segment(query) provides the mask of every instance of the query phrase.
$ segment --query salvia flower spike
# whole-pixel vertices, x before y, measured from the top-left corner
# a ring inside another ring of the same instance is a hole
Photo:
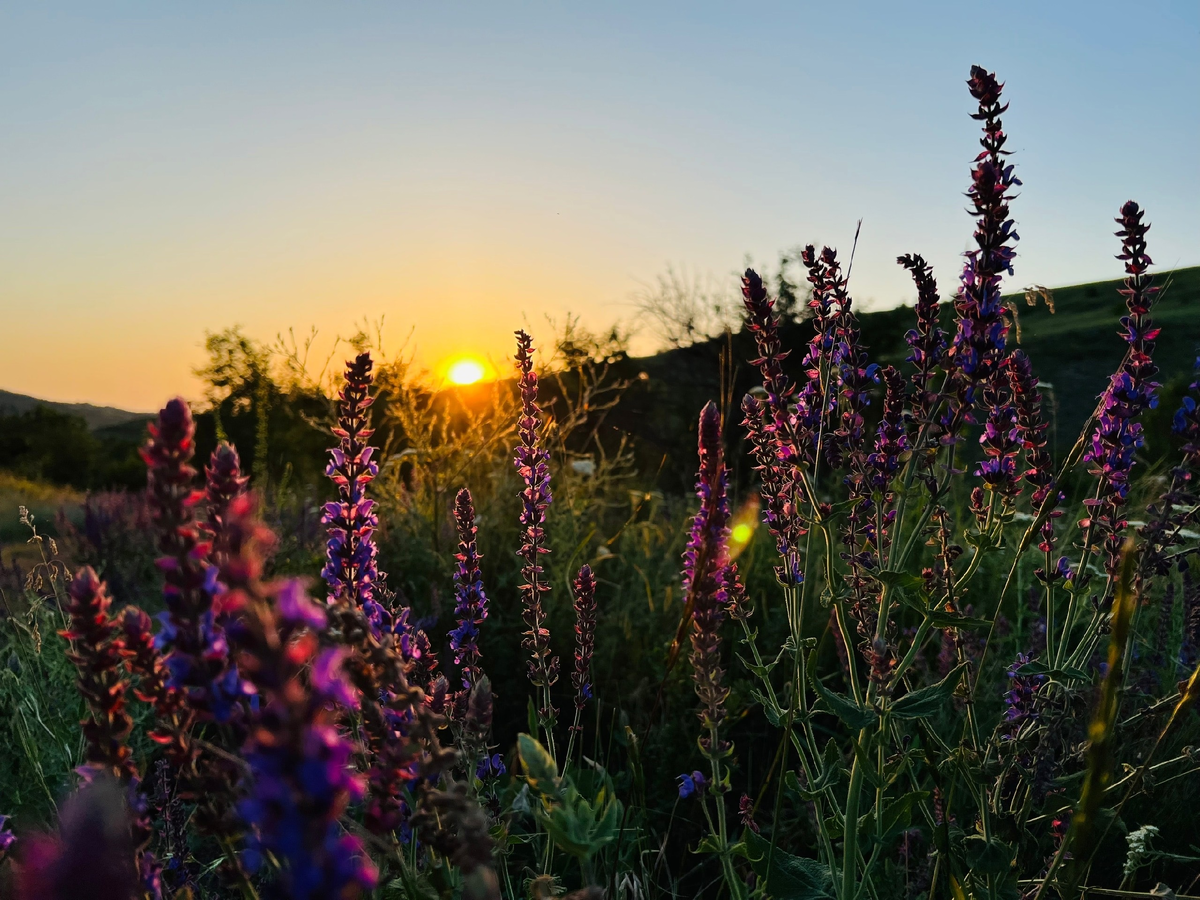
[[[478,644],[480,629],[488,614],[488,602],[484,589],[480,567],[481,556],[477,547],[474,503],[470,491],[464,487],[455,495],[454,518],[458,536],[458,549],[455,555],[456,564],[454,574],[456,605],[455,609],[456,627],[449,633],[450,643],[456,664],[462,667],[463,688],[469,692],[482,675],[480,664],[481,655]]]
[[[527,628],[522,646],[530,654],[529,679],[540,692],[539,715],[547,732],[548,742],[552,746],[551,734],[558,711],[551,702],[550,691],[559,676],[559,659],[551,653],[550,635],[545,623],[544,594],[548,591],[540,558],[548,552],[545,533],[546,513],[552,500],[548,452],[541,444],[541,411],[538,405],[538,377],[534,369],[532,338],[524,330],[516,332],[518,350],[516,357],[521,398],[521,409],[518,425],[519,443],[515,451],[514,464],[522,481],[520,522],[523,529],[521,546],[518,552],[523,560],[521,592],[524,622]]]
[[[378,523],[373,501],[366,497],[366,488],[378,473],[378,463],[373,459],[376,449],[368,444],[372,434],[368,411],[373,402],[370,392],[373,381],[373,363],[369,354],[364,352],[346,364],[344,382],[339,394],[338,425],[332,430],[340,444],[330,450],[331,459],[325,472],[338,489],[338,499],[325,504],[322,520],[328,527],[326,564],[322,574],[328,585],[331,604],[344,604],[363,609],[375,630],[383,628],[385,612],[374,596],[376,584],[382,577],[376,562],[377,550],[373,535]]]

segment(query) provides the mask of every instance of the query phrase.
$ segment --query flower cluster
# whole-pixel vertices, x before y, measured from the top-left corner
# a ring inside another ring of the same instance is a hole
[[[454,574],[455,595],[456,599],[455,614],[457,625],[449,634],[450,644],[456,664],[462,666],[463,688],[469,691],[482,675],[478,642],[480,625],[488,618],[487,598],[484,592],[480,563],[481,556],[476,541],[475,509],[470,491],[463,487],[456,496],[453,513],[458,536],[458,549],[455,555],[456,564]]]
[[[1122,291],[1129,314],[1122,318],[1128,350],[1120,369],[1115,373],[1101,398],[1097,423],[1084,456],[1098,482],[1095,496],[1085,502],[1090,514],[1079,523],[1085,531],[1084,545],[1088,548],[1099,548],[1104,552],[1106,569],[1111,581],[1117,573],[1126,522],[1123,516],[1136,451],[1144,444],[1140,415],[1157,405],[1157,384],[1152,379],[1158,373],[1151,357],[1159,330],[1152,325],[1149,313],[1157,292],[1147,271],[1152,262],[1146,251],[1146,234],[1150,226],[1143,221],[1144,213],[1134,201],[1123,204],[1118,222],[1121,226],[1117,234],[1122,240],[1122,253],[1117,257],[1125,262],[1126,279]]]
[[[574,607],[576,615],[576,646],[574,658],[574,669],[571,678],[575,693],[575,704],[577,712],[584,710],[587,700],[592,699],[591,662],[594,650],[596,619],[595,579],[590,566],[585,565],[580,568],[574,583]],[[580,731],[581,727],[577,724],[573,728]]]
[[[551,654],[549,632],[545,625],[546,614],[542,598],[548,587],[544,582],[541,556],[550,552],[545,543],[546,511],[552,500],[550,484],[549,455],[540,441],[541,412],[538,406],[538,375],[534,372],[532,339],[524,330],[516,332],[518,349],[516,357],[521,397],[521,411],[518,423],[519,443],[515,451],[514,464],[523,483],[520,522],[523,527],[522,544],[517,554],[523,559],[521,592],[524,622],[527,628],[522,646],[530,654],[529,675],[532,684],[540,689],[542,696],[539,716],[551,725],[558,715],[550,700],[550,688],[558,680],[559,658]]]
[[[1047,680],[1044,674],[1021,674],[1020,669],[1031,661],[1027,654],[1018,654],[1016,660],[1008,667],[1009,690],[1004,694],[1005,708],[1004,718],[1005,722],[1004,737],[1011,739],[1016,739],[1026,724],[1037,719],[1037,696],[1040,689]]]

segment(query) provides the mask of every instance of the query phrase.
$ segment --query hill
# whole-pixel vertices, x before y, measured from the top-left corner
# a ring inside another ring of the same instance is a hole
[[[1052,405],[1053,438],[1063,451],[1071,445],[1127,347],[1119,334],[1121,317],[1126,312],[1119,279],[1051,289],[1053,313],[1044,302],[1028,307],[1023,293],[1005,296],[1016,306],[1018,327],[1009,337],[1028,355]],[[758,381],[758,374],[746,361],[754,357],[753,340],[744,332],[621,363],[621,375],[635,379],[630,393],[608,422],[644,441],[644,461],[654,469],[662,464],[664,473],[680,487],[689,486],[694,466],[694,433],[697,412],[707,400],[727,396],[735,403]],[[1152,414],[1148,431],[1161,447],[1171,416],[1200,352],[1200,266],[1156,274],[1155,283],[1161,287],[1151,318],[1161,330],[1154,357],[1160,369],[1162,406]],[[915,322],[912,306],[861,314],[862,337],[872,360],[903,366],[909,349],[904,336]],[[792,351],[784,366],[795,377],[812,329],[807,322],[787,323],[781,330],[784,346]],[[943,284],[943,328],[953,330],[947,296],[953,282]],[[730,353],[732,382],[722,392],[722,353]],[[741,421],[736,408],[730,418]]]
[[[41,405],[62,414],[82,418],[92,431],[115,426],[119,426],[134,421],[142,422],[151,417],[151,414],[139,413],[112,407],[83,403],[63,403],[43,400],[29,396],[0,390],[0,415],[9,415],[25,413]]]

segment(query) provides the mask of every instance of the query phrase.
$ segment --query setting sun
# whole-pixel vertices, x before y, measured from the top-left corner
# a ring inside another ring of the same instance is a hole
[[[452,384],[465,386],[476,383],[484,377],[485,371],[484,366],[475,359],[465,358],[455,362],[448,368],[447,377]]]

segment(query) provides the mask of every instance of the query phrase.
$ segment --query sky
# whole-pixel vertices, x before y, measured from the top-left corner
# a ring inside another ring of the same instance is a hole
[[[382,317],[386,344],[434,370],[464,353],[504,362],[518,326],[543,343],[569,312],[596,329],[634,316],[634,296],[670,266],[732,289],[745,259],[772,264],[780,251],[813,241],[849,250],[857,220],[863,221],[850,288],[864,309],[911,302],[914,292],[895,256],[921,252],[951,290],[972,230],[963,195],[978,135],[964,81],[973,62],[998,72],[1012,106],[1003,119],[1024,188],[1012,207],[1021,238],[1013,287],[1118,278],[1113,216],[1133,197],[1149,210],[1151,255],[1162,269],[1200,262],[1200,2],[950,2],[876,3],[212,3],[0,4],[0,388],[41,397],[153,410],[173,394],[199,397],[204,334],[236,325],[267,343],[289,327],[330,342]]]

